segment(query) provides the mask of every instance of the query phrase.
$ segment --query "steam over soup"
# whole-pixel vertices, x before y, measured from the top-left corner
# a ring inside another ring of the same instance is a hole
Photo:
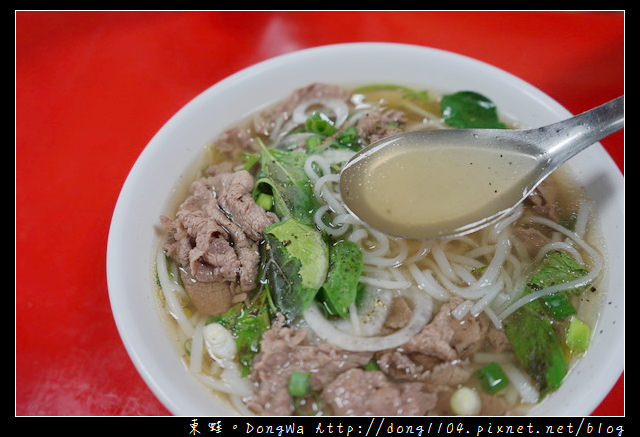
[[[189,371],[243,414],[290,415],[485,415],[520,414],[561,385],[573,361],[586,352],[597,308],[596,285],[604,267],[600,256],[587,237],[593,233],[589,205],[567,175],[559,172],[546,179],[512,214],[488,228],[457,238],[424,242],[392,238],[364,225],[346,211],[338,187],[340,169],[361,147],[404,130],[479,127],[508,128],[487,96],[467,91],[443,95],[392,85],[373,85],[350,90],[338,85],[317,83],[294,91],[290,96],[230,128],[215,139],[201,170],[175,209],[159,219],[164,230],[157,256],[157,276],[166,310],[177,327]],[[419,211],[437,211],[443,201],[434,196],[412,200]],[[411,193],[395,193],[398,202]]]

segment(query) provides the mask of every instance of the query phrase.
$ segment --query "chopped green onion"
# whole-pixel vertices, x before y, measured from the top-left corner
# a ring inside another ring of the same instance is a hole
[[[360,150],[361,146],[359,142],[359,134],[354,126],[351,126],[346,129],[337,137],[337,141],[339,145],[347,147],[355,151]]]
[[[373,371],[380,370],[380,368],[378,364],[375,360],[372,359],[363,366],[363,369],[366,371]]]
[[[307,131],[315,133],[323,136],[327,136],[333,134],[336,130],[336,129],[331,120],[324,114],[320,112],[316,111],[307,118],[305,125]]]
[[[255,202],[265,210],[268,211],[273,207],[273,196],[269,194],[263,193],[259,193],[256,198]]]
[[[290,375],[289,380],[289,387],[288,385],[289,393],[294,397],[302,397],[308,395],[310,391],[310,374],[307,372],[294,370]]]
[[[474,275],[481,275],[486,270],[488,266],[485,265],[485,266],[478,267],[471,270],[471,273]]]
[[[481,382],[483,388],[487,393],[494,394],[507,386],[509,382],[507,377],[501,368],[497,363],[493,362],[475,371],[477,376]]]
[[[585,322],[574,316],[570,319],[565,339],[565,342],[570,351],[574,354],[583,354],[587,349],[589,345],[591,333],[591,327]]]

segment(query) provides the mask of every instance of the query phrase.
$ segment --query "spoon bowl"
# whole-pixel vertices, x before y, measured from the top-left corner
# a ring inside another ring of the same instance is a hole
[[[454,237],[474,232],[493,223],[513,211],[544,179],[561,165],[581,151],[624,126],[624,95],[589,111],[562,121],[534,129],[449,129],[410,131],[387,137],[361,150],[341,169],[340,192],[348,210],[359,219],[380,231],[392,236],[420,240]]]

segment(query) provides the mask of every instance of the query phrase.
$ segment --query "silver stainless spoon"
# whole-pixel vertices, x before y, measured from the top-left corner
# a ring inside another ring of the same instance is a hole
[[[345,165],[340,174],[340,190],[347,209],[358,218],[372,227],[391,236],[422,240],[457,236],[476,231],[497,221],[511,212],[551,173],[568,160],[592,144],[624,127],[624,95],[609,102],[569,119],[534,129],[453,129],[410,131],[388,137],[361,150]]]

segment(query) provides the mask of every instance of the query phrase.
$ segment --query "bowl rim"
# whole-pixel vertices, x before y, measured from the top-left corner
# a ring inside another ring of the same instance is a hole
[[[541,90],[506,71],[480,60],[447,50],[414,44],[381,42],[357,42],[332,44],[311,47],[283,54],[264,60],[234,73],[211,85],[179,109],[158,131],[147,144],[137,158],[126,178],[115,205],[109,230],[106,261],[109,298],[118,332],[133,363],[147,385],[166,408],[174,415],[193,415],[192,411],[188,411],[175,399],[174,387],[168,387],[157,378],[164,370],[156,363],[151,362],[144,354],[153,347],[165,348],[162,354],[163,358],[171,359],[170,353],[176,352],[172,349],[169,353],[167,340],[154,340],[147,350],[141,346],[141,339],[144,335],[134,321],[131,310],[124,311],[121,293],[126,288],[121,275],[123,242],[121,240],[127,214],[135,202],[130,195],[132,188],[139,180],[140,175],[154,158],[162,144],[172,135],[172,131],[190,122],[190,118],[210,99],[260,75],[277,70],[292,63],[299,65],[315,57],[341,54],[346,55],[368,51],[372,53],[377,51],[427,55],[437,59],[446,59],[466,65],[471,65],[488,74],[503,78],[527,97],[538,101],[557,116],[569,116],[573,114]],[[567,415],[589,415],[599,404],[613,386],[624,369],[624,321],[617,326],[623,331],[621,338],[609,345],[614,357],[606,363],[606,374],[593,381],[602,397],[584,401],[581,409],[568,409]],[[600,145],[596,157],[600,160],[599,165],[615,167],[617,173],[610,170],[608,174],[614,187],[616,205],[625,201],[619,197],[623,176],[607,152]],[[187,389],[200,390],[200,384],[194,381]],[[159,312],[157,305],[147,295],[147,302]],[[616,246],[624,247],[624,237]],[[623,225],[619,232],[624,233]],[[272,102],[264,102],[265,106]],[[179,369],[174,365],[173,370]]]

